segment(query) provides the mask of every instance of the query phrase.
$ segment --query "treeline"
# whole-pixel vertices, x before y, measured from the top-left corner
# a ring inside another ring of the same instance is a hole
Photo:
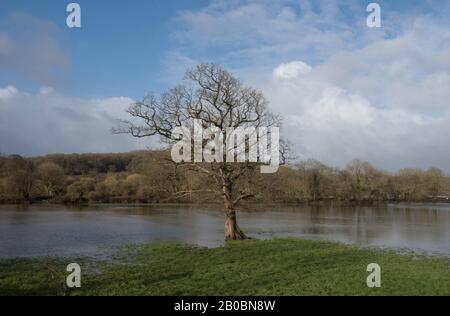
[[[55,203],[113,203],[161,203],[170,202],[199,203],[220,201],[220,195],[212,190],[215,185],[214,181],[206,176],[174,164],[165,151],[139,151],[137,152],[110,154],[85,154],[51,155],[43,157],[25,158],[18,156],[0,156],[0,203],[19,203],[27,201],[47,201]],[[332,168],[314,160],[308,160],[295,165],[281,167],[276,174],[260,174],[258,169],[249,174],[237,183],[237,187],[254,193],[253,202],[270,203],[298,203],[328,201],[370,202],[393,201],[447,201],[450,194],[450,178],[437,168],[431,168],[427,170],[405,169],[392,173],[378,169],[363,161],[355,160],[342,169]]]

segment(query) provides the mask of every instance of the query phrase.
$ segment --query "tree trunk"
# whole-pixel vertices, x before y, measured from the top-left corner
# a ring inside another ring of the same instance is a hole
[[[227,175],[223,172],[222,174],[224,175],[222,179],[223,183],[223,194],[225,207],[226,211],[225,234],[225,241],[232,240],[243,240],[248,238],[239,227],[237,221],[235,207],[232,196],[232,183]]]
[[[236,212],[233,210],[227,210],[226,214],[227,218],[225,224],[225,239],[226,241],[231,240],[243,240],[247,239],[247,237],[237,224],[236,216]]]

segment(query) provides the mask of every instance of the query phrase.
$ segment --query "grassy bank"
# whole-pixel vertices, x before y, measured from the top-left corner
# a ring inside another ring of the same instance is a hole
[[[392,252],[370,249],[362,249],[334,243],[288,239],[281,239],[269,241],[257,241],[233,242],[224,247],[210,249],[179,245],[143,245],[131,246],[121,250],[115,260],[109,262],[80,259],[57,260],[53,259],[19,260],[0,261],[0,295],[213,295],[450,295],[450,259],[412,255],[400,255]],[[78,262],[82,268],[82,287],[78,289],[65,289],[66,265],[72,262]],[[369,289],[366,284],[366,266],[373,261],[381,266],[382,288]]]

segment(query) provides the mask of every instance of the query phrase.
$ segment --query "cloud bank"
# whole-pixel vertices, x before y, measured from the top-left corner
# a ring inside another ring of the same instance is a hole
[[[49,88],[41,88],[40,92],[34,94],[20,91],[12,86],[0,89],[0,153],[30,155],[41,155],[51,153],[106,152],[126,151],[136,149],[145,149],[150,143],[134,139],[127,135],[112,135],[111,128],[117,125],[117,119],[126,118],[124,110],[134,101],[125,97],[118,97],[88,100],[61,95]]]
[[[277,110],[285,116],[284,132],[294,145],[295,152],[302,158],[315,158],[333,165],[342,166],[356,158],[369,161],[378,166],[393,170],[405,167],[422,167],[439,166],[448,171],[450,150],[447,139],[450,132],[450,117],[448,109],[441,115],[427,114],[427,109],[414,109],[398,106],[378,107],[367,98],[359,94],[353,93],[339,85],[332,84],[321,78],[321,69],[312,69],[306,74],[303,65],[299,71],[299,61],[282,65],[275,69],[272,80],[264,90]],[[404,101],[400,96],[398,101],[401,105]]]

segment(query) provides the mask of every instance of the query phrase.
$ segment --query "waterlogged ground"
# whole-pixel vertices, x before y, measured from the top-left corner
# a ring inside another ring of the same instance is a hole
[[[230,243],[225,246],[213,248],[205,248],[183,245],[144,244],[131,246],[121,250],[112,262],[88,259],[40,259],[0,260],[0,295],[219,295],[419,295],[450,295],[450,258],[444,257],[409,255],[400,255],[395,252],[372,249],[362,249],[337,243],[291,239],[277,239],[269,241],[260,241],[254,240]],[[81,268],[81,288],[67,288],[66,283],[66,262],[78,262]],[[366,271],[368,263],[376,263],[381,267],[380,280],[380,287],[369,288],[366,281],[370,273]]]
[[[98,258],[107,257],[116,246],[145,242],[172,242],[214,247],[223,245],[223,229],[224,217],[219,209],[212,207],[179,205],[161,206],[101,206],[76,209],[63,206],[42,206],[34,205],[25,207],[2,205],[0,209],[0,259],[22,257],[39,257],[52,256],[56,257],[91,256]],[[271,207],[255,206],[238,213],[239,224],[249,236],[259,239],[282,237],[297,237],[305,239],[331,240],[359,246],[391,248],[422,253],[450,256],[450,204],[398,204],[383,206],[348,207],[322,206],[318,207],[298,206],[275,206]]]

